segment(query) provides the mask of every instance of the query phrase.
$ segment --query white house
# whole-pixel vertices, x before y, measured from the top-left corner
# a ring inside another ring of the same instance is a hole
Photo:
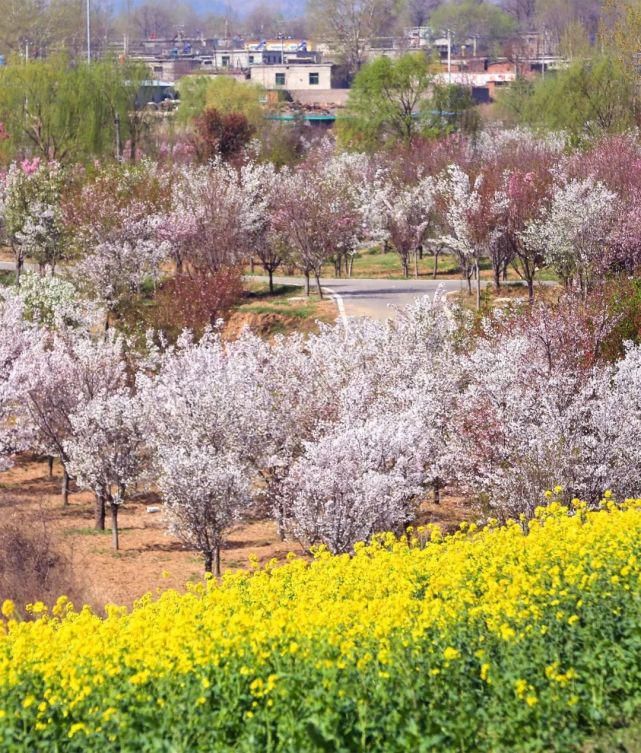
[[[326,90],[331,89],[331,77],[332,63],[292,63],[284,65],[272,65],[258,64],[250,66],[250,76],[252,81],[261,85],[267,89],[299,90]]]

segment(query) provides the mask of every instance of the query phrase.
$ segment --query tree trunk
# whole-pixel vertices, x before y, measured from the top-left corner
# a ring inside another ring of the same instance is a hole
[[[100,494],[96,494],[95,505],[95,529],[103,531],[105,530],[106,508],[104,495]]]
[[[213,553],[210,549],[203,552],[205,571],[213,574]]]
[[[19,288],[22,271],[24,263],[24,260],[21,255],[16,259],[16,284]]]
[[[217,577],[221,577],[221,548],[218,544],[215,549],[215,574]]]
[[[469,269],[465,269],[465,274],[467,282],[468,290],[468,295],[470,296],[472,295],[471,278],[471,272]]]
[[[347,269],[347,278],[351,278],[352,274],[354,258],[353,254],[346,263]]]
[[[527,277],[528,297],[528,301],[531,306],[534,302],[534,282],[532,277]]]
[[[481,285],[479,265],[478,258],[475,262],[475,267],[476,289],[476,306],[477,312],[481,307]]]
[[[433,498],[434,504],[441,504],[441,488],[440,479],[435,479],[433,487]]]
[[[304,274],[305,274],[305,294],[308,298],[310,294],[310,279],[309,272],[306,271]]]
[[[318,293],[321,300],[323,299],[322,287],[321,286],[320,279],[320,275],[319,273],[315,273],[315,277],[317,285]]]
[[[254,260],[253,256],[250,256],[250,274],[254,274]]]
[[[418,260],[419,258],[418,253],[418,249],[414,254],[414,268],[415,278],[418,279],[419,275],[419,271]]]
[[[119,540],[118,517],[119,505],[112,503],[110,504],[111,512],[112,543],[114,551],[119,551]]]
[[[433,275],[433,279],[437,279],[438,269],[438,265],[439,253],[435,251],[434,256],[434,264]]]
[[[70,481],[68,472],[66,468],[63,463],[63,466],[62,495],[63,505],[66,506],[69,504],[69,481]]]
[[[409,266],[408,259],[405,257],[401,257],[404,277],[407,278],[405,279],[409,278]]]
[[[274,296],[273,272],[272,268],[268,269],[269,283],[269,291],[270,295]]]
[[[54,458],[53,456],[48,456],[47,460],[48,464],[48,478],[51,479],[53,478],[53,474]]]
[[[496,291],[499,292],[501,285],[501,272],[500,268],[497,264],[493,269],[494,277],[494,286]]]

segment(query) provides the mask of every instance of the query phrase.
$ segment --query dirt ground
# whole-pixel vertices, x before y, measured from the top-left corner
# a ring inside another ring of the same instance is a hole
[[[154,495],[146,494],[126,504],[120,512],[120,552],[112,551],[110,530],[100,532],[94,531],[93,500],[91,493],[75,491],[70,495],[70,505],[63,507],[60,495],[61,473],[59,466],[54,466],[54,477],[50,480],[46,462],[21,457],[13,468],[0,474],[0,506],[3,521],[9,521],[15,515],[33,515],[45,520],[49,534],[57,550],[72,562],[72,570],[86,601],[96,607],[111,603],[131,605],[135,600],[146,593],[173,588],[181,589],[187,582],[202,578],[202,562],[196,553],[188,550],[175,538],[167,533],[162,512],[150,513],[146,508],[159,505]],[[280,541],[274,522],[267,520],[258,520],[240,526],[231,534],[222,554],[222,571],[247,568],[250,557],[255,556],[262,565],[272,559],[283,560],[290,551],[304,556],[301,546],[293,540]],[[445,497],[440,505],[426,504],[421,509],[421,523],[438,523],[444,531],[454,529],[460,521],[470,516],[470,510],[459,500]]]

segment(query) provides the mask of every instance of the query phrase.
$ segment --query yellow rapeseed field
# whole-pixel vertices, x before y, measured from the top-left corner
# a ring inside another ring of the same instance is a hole
[[[0,751],[185,751],[489,751],[572,750],[592,729],[635,712],[641,697],[641,500],[618,505],[606,498],[600,510],[590,511],[578,501],[570,510],[553,503],[531,520],[483,527],[465,526],[454,536],[442,537],[438,529],[410,531],[406,537],[383,536],[357,548],[352,557],[318,552],[312,562],[300,559],[193,585],[183,594],[171,591],[141,599],[132,610],[107,605],[105,617],[74,607],[63,597],[49,610],[40,602],[27,607],[32,619],[22,620],[12,602],[3,603],[0,625]]]

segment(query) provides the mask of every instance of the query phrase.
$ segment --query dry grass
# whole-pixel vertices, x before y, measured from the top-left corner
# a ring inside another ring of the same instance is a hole
[[[491,285],[485,286],[481,292],[481,308],[483,312],[498,308],[524,309],[529,305],[527,288],[521,281],[514,281],[502,285],[498,291]],[[563,291],[562,286],[537,283],[535,287],[535,301],[543,301],[549,303],[556,303]],[[469,310],[476,310],[476,294],[473,286],[472,294],[468,294],[466,290],[458,291],[448,294],[449,300],[456,303]]]

